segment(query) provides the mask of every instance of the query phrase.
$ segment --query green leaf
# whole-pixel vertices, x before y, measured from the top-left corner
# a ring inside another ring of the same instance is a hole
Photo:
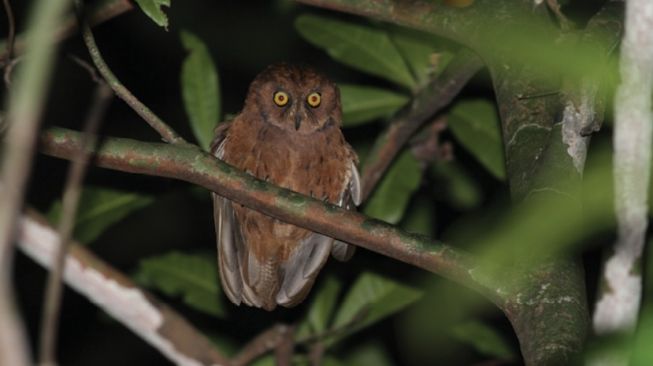
[[[342,21],[320,16],[310,15],[300,15],[295,22],[295,27],[302,37],[316,46],[325,49],[330,56],[343,63],[362,71],[381,77],[412,89],[416,84],[407,66],[393,42],[385,31],[354,23]]]
[[[346,329],[346,333],[351,333],[373,324],[417,301],[422,296],[420,291],[391,279],[367,272],[360,275],[346,296],[336,315],[332,329]]]
[[[142,260],[135,276],[137,282],[149,287],[157,289],[170,296],[180,295],[186,304],[196,309],[215,316],[224,316],[224,307],[220,287],[218,283],[218,276],[216,260],[213,256],[205,255],[194,255],[172,252],[167,254]]]
[[[405,150],[396,160],[382,179],[379,185],[364,208],[364,213],[371,216],[393,224],[398,223],[402,218],[411,196],[416,191],[420,184],[422,173],[419,163],[409,150]]]
[[[440,73],[453,57],[452,53],[445,50],[433,38],[426,36],[417,35],[402,31],[393,33],[391,37],[402,55],[409,66],[411,71],[417,80],[420,86],[425,85],[429,79],[440,74]]]
[[[207,47],[198,37],[187,31],[182,31],[180,35],[183,46],[189,53],[183,63],[181,74],[182,95],[186,112],[189,117],[194,134],[201,147],[208,150],[214,134],[214,129],[220,118],[220,97],[218,73]]]
[[[357,347],[346,356],[344,363],[349,366],[369,365],[380,366],[392,366],[388,353],[380,342],[370,342]]]
[[[162,6],[170,7],[171,0],[136,0],[136,2],[144,13],[154,21],[158,25],[165,28],[167,31],[168,23],[168,19],[166,15],[162,10]]]
[[[449,115],[449,126],[456,139],[483,165],[497,178],[504,181],[506,176],[503,146],[501,139],[500,124],[494,104],[486,100],[480,99],[473,99],[457,103],[452,109]]]
[[[514,359],[515,355],[509,344],[497,330],[478,321],[471,321],[455,326],[452,330],[452,335],[460,341],[471,346],[482,355],[502,359]]]
[[[436,192],[439,193],[439,198],[445,201],[455,208],[461,210],[468,210],[479,206],[482,199],[482,193],[479,184],[473,179],[469,175],[459,163],[455,161],[450,161],[446,162],[437,162],[431,165],[431,172],[435,178]]]
[[[383,89],[349,84],[340,85],[343,114],[343,127],[350,127],[356,126],[369,122],[379,118],[388,117],[392,115],[410,100],[407,96]]]
[[[340,282],[335,277],[329,276],[325,280],[320,287],[311,305],[307,318],[310,326],[315,335],[324,332],[329,324],[340,292],[341,286]]]
[[[103,232],[114,224],[122,220],[131,213],[148,205],[154,201],[153,197],[140,194],[121,191],[97,187],[85,187],[82,192],[77,212],[73,234],[73,238],[83,244],[87,244],[97,239]],[[56,224],[59,220],[61,214],[62,204],[60,200],[53,203],[48,212],[47,216],[50,222]]]
[[[405,230],[409,232],[431,237],[435,234],[435,202],[429,195],[419,194],[413,198],[408,206],[408,210],[400,222],[401,227]]]

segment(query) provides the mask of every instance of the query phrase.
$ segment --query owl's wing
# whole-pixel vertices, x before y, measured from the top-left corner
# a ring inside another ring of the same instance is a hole
[[[242,262],[246,252],[240,233],[238,230],[239,226],[230,201],[214,193],[212,193],[217,244],[219,272],[223,289],[228,297],[234,304],[238,305],[242,302],[250,306],[256,306],[260,307],[260,302],[252,293],[248,285],[243,283],[241,274]],[[216,130],[216,136],[211,145],[211,153],[219,159],[223,158],[224,151],[225,135],[230,124],[222,122]]]
[[[361,186],[359,174],[354,162],[352,161],[350,169],[350,180],[342,194],[339,205],[349,210],[355,210],[357,206],[361,204]],[[331,253],[333,257],[340,261],[347,261],[352,257],[355,251],[355,246],[341,241],[335,240]]]
[[[321,268],[326,261],[330,253],[337,259],[342,261],[350,259],[355,250],[355,246],[351,245],[317,233],[312,233],[303,240],[283,267],[284,273],[282,284],[276,298],[278,304],[288,307],[296,305],[304,299]],[[339,205],[351,210],[361,202],[360,177],[353,161],[350,168],[349,180],[340,196]]]
[[[276,296],[276,302],[286,307],[291,307],[297,305],[305,298],[320,270],[328,258],[334,239],[317,233],[312,233],[304,239],[293,252],[287,262],[282,265],[283,275],[283,281],[279,290]]]

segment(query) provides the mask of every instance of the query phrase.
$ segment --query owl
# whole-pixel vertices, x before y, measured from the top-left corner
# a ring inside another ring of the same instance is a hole
[[[339,91],[336,85],[323,75],[309,68],[285,64],[278,64],[269,67],[259,74],[250,85],[242,111],[231,122],[220,124],[210,150],[214,156],[258,178],[306,195],[352,210],[360,203],[360,183],[355,152],[345,140],[340,129],[342,115]],[[306,297],[329,254],[342,261],[349,259],[353,254],[355,247],[326,236],[286,223],[213,194],[214,217],[217,240],[219,272],[224,291],[232,302],[272,310],[278,305],[289,307],[297,305]]]

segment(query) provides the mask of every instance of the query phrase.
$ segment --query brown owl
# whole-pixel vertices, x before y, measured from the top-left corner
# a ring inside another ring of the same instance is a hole
[[[360,203],[360,186],[356,154],[345,140],[340,129],[342,114],[338,87],[323,75],[309,68],[283,64],[269,67],[258,75],[251,84],[241,113],[230,122],[218,126],[211,150],[216,157],[254,176],[291,190],[351,209]],[[217,238],[218,260],[223,288],[230,300],[237,305],[243,303],[272,311],[278,304],[287,307],[295,306],[305,298],[330,252],[337,260],[348,260],[353,254],[355,247],[326,236],[283,222],[213,194],[214,216]]]

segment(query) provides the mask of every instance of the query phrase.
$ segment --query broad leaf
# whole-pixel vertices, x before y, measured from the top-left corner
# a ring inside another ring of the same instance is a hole
[[[142,260],[135,279],[142,284],[159,290],[170,296],[180,295],[186,303],[196,309],[215,316],[223,316],[224,308],[220,287],[218,283],[217,263],[213,256],[203,255],[193,255],[174,252]]]
[[[170,7],[171,0],[136,0],[136,2],[144,13],[154,21],[158,25],[167,29],[168,23],[168,19],[166,15],[162,9],[163,6]]]
[[[340,292],[341,286],[340,282],[334,277],[331,276],[326,278],[320,287],[312,303],[309,311],[307,317],[310,327],[314,334],[318,334],[324,332],[327,328],[332,317],[335,306]]]
[[[363,273],[356,281],[347,294],[335,317],[332,329],[344,329],[346,333],[350,333],[373,324],[417,301],[421,296],[421,292],[396,281],[373,273]]]
[[[201,147],[208,151],[214,133],[214,129],[220,118],[220,96],[218,75],[214,63],[206,46],[198,37],[187,31],[182,31],[180,35],[183,46],[189,53],[182,65],[181,77],[182,95],[186,112],[190,120],[191,126],[195,136]]]
[[[445,50],[433,39],[428,36],[419,35],[403,31],[401,32],[394,32],[391,37],[410,68],[415,78],[421,86],[425,85],[430,78],[439,74],[453,57],[452,53]]]
[[[358,346],[346,356],[344,363],[349,366],[369,365],[380,366],[390,366],[393,364],[386,350],[382,344],[377,342],[366,343],[361,346]]]
[[[405,230],[409,232],[431,237],[435,234],[435,201],[430,196],[419,194],[413,198],[408,206],[408,210],[400,222],[401,227]]]
[[[419,163],[409,150],[405,150],[395,161],[381,181],[379,185],[364,208],[364,212],[368,215],[393,224],[397,223],[402,219],[407,205],[413,193],[416,191],[420,184],[422,173]]]
[[[515,355],[509,344],[497,330],[478,321],[471,321],[455,326],[452,330],[452,335],[460,341],[470,345],[478,352],[483,355],[504,360],[515,358]]]
[[[501,138],[500,125],[495,106],[490,101],[479,99],[461,101],[453,107],[449,115],[449,126],[456,139],[483,165],[498,179],[504,180],[506,175],[504,158],[503,145]]]
[[[383,30],[357,24],[314,15],[302,15],[296,19],[295,26],[299,33],[308,41],[318,47],[325,49],[330,56],[339,61],[357,69],[386,79],[407,87],[413,89],[416,83],[401,55],[387,33]]]
[[[431,165],[431,172],[435,179],[436,191],[440,199],[445,201],[456,209],[465,210],[471,209],[476,207],[481,203],[482,197],[481,189],[478,183],[466,172],[461,164],[455,161],[449,161],[447,162],[437,162]]]
[[[349,84],[340,85],[343,114],[343,127],[350,127],[357,126],[377,119],[391,116],[400,108],[404,106],[409,100],[407,96],[383,89]]]
[[[73,234],[74,239],[83,244],[87,244],[97,239],[103,232],[114,224],[122,220],[131,213],[148,205],[154,201],[153,197],[140,194],[121,191],[97,187],[85,187],[82,192],[77,212]],[[47,216],[50,222],[56,224],[59,220],[61,214],[62,204],[60,200],[53,203],[48,212]]]

